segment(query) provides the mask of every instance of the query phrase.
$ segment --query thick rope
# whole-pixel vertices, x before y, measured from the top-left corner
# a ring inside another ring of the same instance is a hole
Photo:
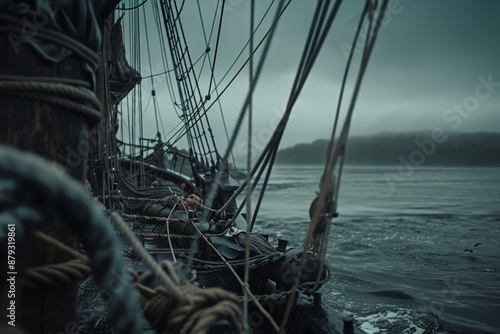
[[[87,277],[90,273],[90,269],[89,264],[79,259],[77,259],[57,264],[46,265],[38,267],[28,268],[23,272],[23,278],[22,282],[25,287],[29,289],[39,289],[47,287],[53,288],[58,286],[70,284],[76,281],[80,281]]]
[[[40,231],[34,231],[33,234],[38,238],[53,246],[58,248],[76,259],[57,264],[53,264],[36,267],[28,268],[23,272],[23,280],[22,282],[25,287],[31,289],[40,289],[46,287],[56,287],[62,285],[69,284],[73,282],[82,280],[88,276],[91,272],[89,265],[90,261],[87,256],[64,244],[52,237]]]
[[[202,289],[194,286],[188,283],[178,287],[183,297],[182,299],[177,298],[165,287],[160,285],[152,289],[144,284],[150,284],[155,275],[151,272],[146,272],[138,278],[138,282],[136,282],[136,287],[142,292],[143,298],[142,304],[144,313],[156,331],[160,333],[205,333],[220,319],[228,319],[236,326],[241,325],[242,313],[240,306],[239,298],[235,295],[221,288],[216,288]],[[170,276],[178,278],[174,268],[170,262],[165,261],[161,263],[164,270],[168,271]]]
[[[120,232],[122,232],[131,245],[134,250],[141,259],[150,269],[166,288],[168,288],[176,298],[182,298],[175,284],[169,276],[162,270],[158,264],[144,248],[139,241],[133,234],[127,226],[119,214],[115,212],[111,213],[111,218],[116,225]]]
[[[220,288],[201,289],[187,284],[180,286],[180,280],[171,262],[164,261],[160,266],[143,247],[123,221],[119,214],[114,212],[110,215],[117,227],[125,236],[138,256],[147,264],[151,271],[143,275],[143,279],[149,278],[153,276],[159,280],[161,284],[155,291],[154,298],[143,302],[143,310],[147,317],[157,330],[160,329],[162,333],[204,333],[220,318],[229,318],[235,324],[241,323],[241,311],[237,297],[233,294]],[[161,326],[159,321],[163,321],[167,318],[165,326]]]
[[[108,199],[129,201],[153,203],[164,204],[168,205],[173,206],[177,204],[183,203],[190,207],[197,207],[203,204],[202,200],[198,196],[192,195],[188,197],[176,196],[171,196],[163,198],[139,197],[126,196],[118,195],[100,195],[96,198],[103,199]]]
[[[194,239],[197,238],[193,235],[188,235],[170,234],[170,237],[166,234],[153,233],[141,232],[135,232],[136,237],[154,238],[158,238],[167,239],[171,238],[178,239]],[[118,234],[123,235],[123,233],[119,232],[115,232]]]
[[[99,61],[97,54],[94,51],[72,38],[71,38],[64,34],[44,26],[37,26],[38,30],[36,38],[46,40],[52,42],[69,49],[89,63],[96,69]],[[25,35],[23,30],[24,22],[20,19],[14,16],[8,14],[0,13],[0,19],[16,26],[6,27],[0,25],[0,31],[17,33],[21,38],[28,39],[24,37]]]
[[[102,118],[100,102],[94,96],[79,89],[66,84],[31,81],[0,81],[0,94],[5,95],[15,96],[42,101],[51,104],[78,112],[89,118],[94,123]],[[79,102],[75,102],[75,99],[85,102],[93,106],[89,107]]]
[[[143,220],[147,222],[152,221],[168,222],[183,223],[191,223],[191,220],[187,219],[175,218],[160,217],[154,216],[147,216],[143,215],[133,214],[120,213],[121,216],[126,219],[131,220]]]
[[[14,149],[0,146],[0,216],[0,237],[5,238],[8,224],[16,224],[16,236],[19,242],[26,236],[26,231],[33,229],[42,229],[57,216],[62,220],[67,222],[70,229],[82,242],[86,246],[96,280],[100,287],[108,294],[108,320],[111,327],[119,334],[134,333],[140,333],[142,326],[141,314],[135,292],[130,283],[130,279],[120,252],[119,242],[101,210],[96,207],[89,199],[82,185],[40,157]]]
[[[171,252],[172,258],[174,262],[178,262],[177,261],[174,250],[173,249],[173,245],[170,236],[170,224],[168,220],[165,224],[164,228],[166,227],[167,234],[167,238],[169,243],[169,245]],[[175,212],[175,209],[177,205],[176,203],[172,208],[167,218],[170,219],[173,212]],[[187,210],[185,209],[185,210],[187,214]],[[184,209],[185,207],[184,205]]]
[[[0,80],[15,81],[24,81],[37,82],[56,83],[69,85],[74,86],[79,86],[87,88],[91,88],[90,84],[87,81],[68,78],[48,77],[21,76],[17,76],[11,75],[0,74]]]
[[[38,238],[48,243],[49,244],[58,248],[62,251],[71,256],[75,258],[80,260],[85,263],[90,263],[90,259],[85,255],[70,247],[62,243],[56,239],[40,231],[33,231],[33,234]]]
[[[65,84],[44,82],[32,81],[0,81],[0,89],[4,91],[21,91],[26,92],[47,93],[54,94],[76,99],[82,100],[92,105],[97,110],[101,108],[100,103],[94,96],[79,89]]]

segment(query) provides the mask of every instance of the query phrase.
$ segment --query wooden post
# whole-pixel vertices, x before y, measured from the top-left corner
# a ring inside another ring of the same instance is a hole
[[[13,97],[0,92],[0,144],[13,146],[26,151],[33,152],[66,167],[68,173],[76,179],[84,181],[86,175],[88,119],[82,115],[70,110],[27,98]],[[44,288],[34,290],[23,288],[21,284],[21,273],[18,272],[16,302],[16,327],[21,328],[30,333],[46,333],[75,332],[77,321],[77,294],[78,282],[53,288]],[[92,83],[91,75],[83,70],[81,59],[73,55],[56,64],[45,61],[26,44],[19,44],[16,52],[5,33],[0,33],[0,74],[7,75],[33,77],[67,78],[81,80]],[[26,268],[64,262],[72,259],[55,248],[31,236],[27,241],[26,256],[23,263]],[[57,221],[48,222],[48,226],[43,232],[73,248],[77,248],[77,239],[68,230],[65,222]]]

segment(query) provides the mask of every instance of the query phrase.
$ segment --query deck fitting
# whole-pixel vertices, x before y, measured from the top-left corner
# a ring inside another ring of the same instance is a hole
[[[343,317],[343,334],[354,334],[354,319],[351,317]]]

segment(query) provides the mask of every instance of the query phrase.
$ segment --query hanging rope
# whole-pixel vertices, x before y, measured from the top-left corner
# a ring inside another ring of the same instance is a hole
[[[225,9],[225,0],[222,1],[222,2],[220,18],[217,36],[213,63],[211,67],[211,76],[209,84],[207,96],[210,96],[211,88],[214,76],[214,72],[216,63],[219,45],[220,37],[220,35],[222,27],[223,16]],[[218,8],[218,3],[217,6]]]
[[[320,191],[317,198],[311,221],[304,245],[303,254],[305,254],[310,247],[312,241],[316,238],[314,250],[323,265],[326,249],[331,224],[331,220],[334,216],[336,211],[338,189],[340,181],[340,177],[335,183],[333,172],[335,163],[338,156],[342,157],[341,164],[339,168],[339,177],[342,170],[343,164],[343,159],[347,137],[354,108],[361,85],[364,74],[385,13],[387,6],[388,0],[384,0],[378,14],[377,20],[370,39],[367,43],[361,61],[360,70],[359,70],[351,101],[340,137],[336,147],[331,156],[328,156],[324,171],[320,185]],[[282,329],[286,323],[287,317],[291,310],[293,302],[292,298],[289,298],[281,325]],[[370,4],[365,5],[361,20],[363,20],[369,10],[369,20],[373,18],[374,7]],[[305,256],[303,256],[300,263],[298,273],[293,285],[292,291],[298,286],[299,278],[305,262]],[[333,137],[329,145],[333,147]],[[329,147],[328,154],[333,151]],[[358,42],[355,39],[353,43]]]
[[[253,106],[253,95],[250,95],[250,98],[248,106],[248,134],[247,138],[248,142],[247,149],[247,171],[250,171],[251,167],[252,138]],[[251,0],[250,21],[250,54],[249,77],[249,86],[251,87],[253,83],[253,50],[254,46],[253,43],[254,21],[255,1]],[[247,224],[247,228],[245,234],[245,258],[244,281],[244,285],[248,287],[249,281],[249,266],[248,262],[250,257],[250,224]],[[247,173],[246,181],[247,187],[246,199],[247,217],[247,222],[252,221],[251,202],[251,189],[250,185],[251,181],[251,176]],[[244,324],[245,333],[249,331],[248,324],[248,295],[246,289],[243,289],[244,295],[244,306],[243,310],[245,315]]]
[[[126,8],[124,3],[122,6],[123,7],[116,7],[117,11],[118,10],[126,11],[133,10],[137,9],[143,6],[149,0],[144,0],[143,2],[135,6],[129,7]]]

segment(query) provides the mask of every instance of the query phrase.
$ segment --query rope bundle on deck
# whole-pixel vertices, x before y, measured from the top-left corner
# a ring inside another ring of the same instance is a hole
[[[242,313],[237,296],[220,288],[201,289],[187,282],[182,282],[171,262],[165,261],[159,265],[143,247],[126,225],[120,215],[112,212],[111,217],[117,227],[129,241],[132,247],[139,257],[150,267],[149,271],[140,276],[135,274],[136,287],[141,291],[142,298],[141,303],[145,315],[157,332],[162,333],[205,333],[220,320],[227,319],[233,327],[242,323]]]
[[[174,296],[163,286],[156,287],[153,294],[143,293],[142,305],[144,314],[158,333],[206,333],[218,321],[225,318],[235,325],[241,323],[242,313],[238,298],[233,294],[228,292],[221,288],[201,289],[190,284],[181,288],[182,295],[186,298],[178,299]]]

